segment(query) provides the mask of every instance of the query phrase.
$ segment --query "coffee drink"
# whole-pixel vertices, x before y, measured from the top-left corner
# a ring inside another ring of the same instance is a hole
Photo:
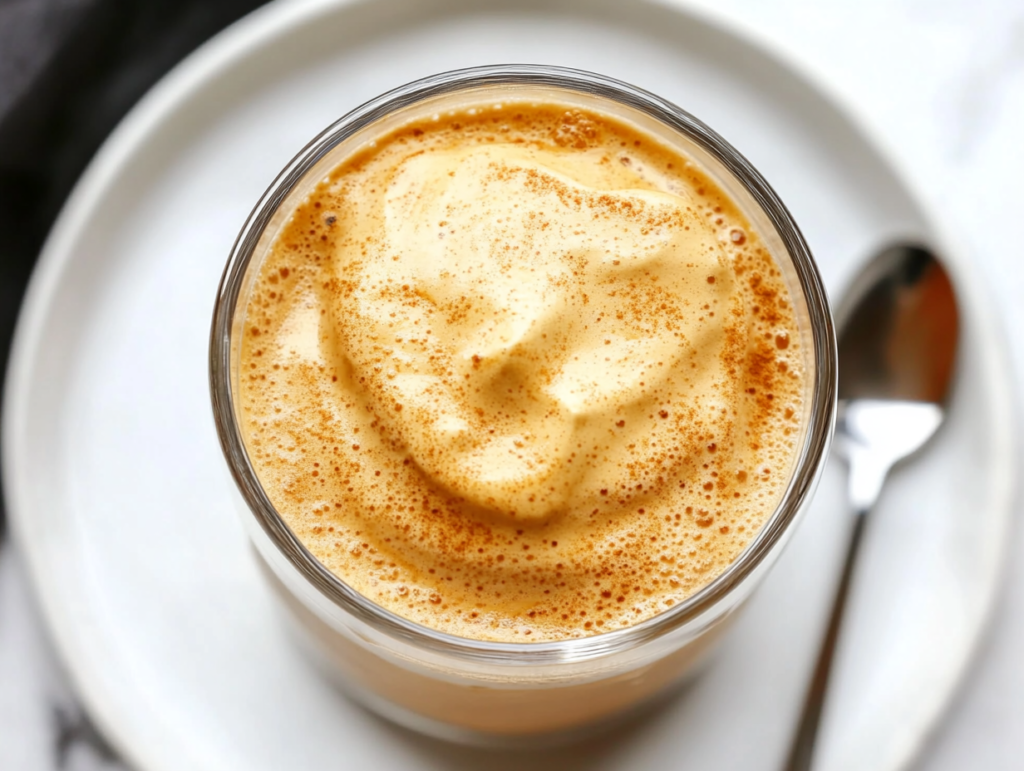
[[[682,149],[613,114],[577,104],[512,96],[451,106],[392,125],[351,148],[284,220],[256,273],[244,306],[236,396],[244,445],[265,493],[296,536],[336,577],[382,609],[442,633],[482,641],[525,643],[569,640],[632,627],[671,609],[708,585],[742,554],[780,503],[801,452],[811,387],[809,358],[786,277],[760,234],[725,190]]]
[[[683,110],[631,86],[590,73],[525,65],[478,68],[425,78],[362,105],[311,142],[282,172],[246,222],[229,258],[215,309],[211,342],[211,391],[219,435],[244,506],[243,521],[297,640],[350,695],[387,718],[437,737],[491,745],[566,740],[652,702],[695,670],[778,555],[809,500],[827,454],[835,407],[835,343],[825,292],[803,237],[770,187],[733,148]]]

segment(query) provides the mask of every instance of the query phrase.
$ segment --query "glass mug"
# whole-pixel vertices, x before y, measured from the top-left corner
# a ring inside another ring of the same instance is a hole
[[[350,112],[315,138],[290,162],[258,202],[235,242],[219,288],[211,332],[210,377],[214,414],[222,447],[244,504],[243,518],[266,576],[280,598],[300,642],[350,696],[387,718],[428,735],[487,746],[573,738],[656,699],[684,680],[720,636],[733,612],[747,599],[775,561],[807,505],[826,459],[834,421],[837,370],[834,330],[822,282],[802,234],[773,190],[747,161],[712,130],[676,106],[633,86],[591,73],[548,66],[495,66],[456,71],[429,77],[391,91]],[[234,396],[239,381],[239,339],[248,294],[260,264],[290,213],[353,147],[406,121],[462,104],[529,98],[589,108],[624,119],[679,149],[718,183],[756,229],[782,271],[796,309],[808,382],[805,415],[797,455],[784,496],[749,545],[721,574],[691,596],[646,621],[611,632],[553,642],[509,643],[456,637],[405,619],[363,597],[319,563],[280,517],[257,478],[243,440]]]

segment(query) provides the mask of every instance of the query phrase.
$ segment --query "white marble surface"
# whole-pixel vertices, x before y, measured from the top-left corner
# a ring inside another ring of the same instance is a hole
[[[1024,259],[1024,247],[1017,236],[1022,195],[1018,183],[1024,176],[1024,6],[1019,0],[850,0],[814,4],[791,0],[693,0],[775,42],[841,97],[884,144],[973,261],[1001,315],[1017,375],[1016,392],[1024,394],[1024,302],[1024,274],[1015,264]],[[118,767],[80,717],[46,643],[16,556],[7,542],[0,553],[0,769],[32,771],[55,768],[83,771]],[[958,697],[914,771],[951,771],[972,768],[1006,771],[1021,768],[1024,746],[1024,650],[1024,528],[1017,526],[1012,534],[1004,586],[990,629]]]

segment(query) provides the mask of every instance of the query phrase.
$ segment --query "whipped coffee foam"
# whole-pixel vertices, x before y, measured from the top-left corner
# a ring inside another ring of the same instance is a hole
[[[524,642],[570,638],[629,626],[667,609],[712,580],[738,556],[777,506],[797,453],[806,379],[793,308],[777,265],[732,202],[682,154],[612,117],[560,105],[512,103],[475,107],[410,123],[353,152],[300,205],[276,239],[249,296],[242,346],[239,398],[247,449],[267,494],[297,535],[323,564],[367,598],[398,614],[442,631],[473,638]]]

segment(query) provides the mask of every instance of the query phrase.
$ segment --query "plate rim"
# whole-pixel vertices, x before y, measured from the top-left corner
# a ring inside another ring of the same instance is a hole
[[[207,40],[160,79],[127,113],[97,152],[73,188],[44,243],[26,289],[12,341],[0,416],[0,469],[13,542],[20,553],[46,630],[77,697],[102,733],[124,760],[142,771],[180,767],[120,729],[113,705],[116,701],[77,653],[72,614],[61,610],[62,589],[50,586],[45,557],[29,536],[30,496],[22,462],[28,440],[29,402],[39,345],[65,272],[74,263],[76,238],[88,225],[116,177],[165,118],[181,108],[209,81],[221,76],[241,59],[321,17],[366,4],[371,0],[277,0],[261,6]],[[1002,512],[1002,535],[1006,535],[1019,502],[1020,488],[1011,470],[1018,465],[1021,445],[1012,428],[1019,424],[1020,412],[1013,397],[1016,382],[1008,348],[1008,330],[998,322],[995,305],[983,301],[988,292],[964,265],[969,249],[944,225],[889,142],[840,92],[817,75],[813,66],[756,26],[706,0],[642,0],[646,6],[665,8],[704,24],[773,60],[789,77],[797,78],[843,121],[877,157],[912,201],[966,295],[974,299],[971,316],[986,344],[983,354],[991,367],[1003,374],[988,386],[997,393],[989,410],[1008,417],[993,421],[993,450],[1007,461],[991,496]],[[1010,544],[1004,536],[988,576],[985,602],[954,683],[925,730],[905,739],[904,756],[898,767],[905,767],[939,726],[977,661],[980,637],[989,626],[1000,589]],[[586,0],[563,0],[556,9],[587,13]],[[485,6],[468,0],[454,0],[445,7],[480,10]]]

